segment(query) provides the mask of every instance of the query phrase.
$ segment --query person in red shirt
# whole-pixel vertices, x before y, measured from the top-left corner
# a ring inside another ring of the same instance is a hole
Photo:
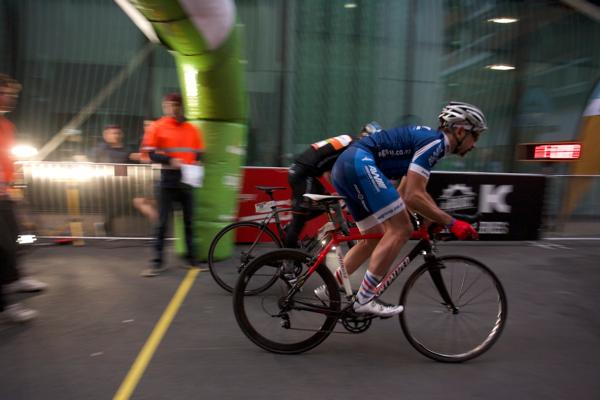
[[[184,164],[200,164],[204,147],[203,134],[198,128],[186,121],[183,116],[182,97],[177,93],[172,93],[164,96],[162,104],[164,116],[150,124],[145,133],[142,145],[141,151],[147,153],[152,162],[162,164],[161,177],[158,196],[159,204],[159,220],[156,234],[155,255],[150,267],[142,272],[142,276],[150,277],[158,275],[164,270],[163,259],[164,238],[168,227],[168,223],[175,203],[179,203],[182,207],[186,241],[188,265],[192,267],[197,266],[194,246],[192,220],[193,216],[193,191],[191,186],[181,182],[182,177],[181,168]]]
[[[18,96],[21,90],[21,86],[18,82],[6,75],[0,73],[0,316],[5,316],[9,319],[16,322],[26,322],[36,317],[37,312],[27,308],[18,303],[8,304],[4,294],[8,292],[24,291],[29,292],[43,290],[47,285],[34,279],[21,276],[17,263],[17,248],[18,226],[13,202],[10,196],[11,192],[10,185],[13,179],[13,161],[11,155],[11,150],[14,144],[14,138],[15,126],[3,115],[15,109]]]

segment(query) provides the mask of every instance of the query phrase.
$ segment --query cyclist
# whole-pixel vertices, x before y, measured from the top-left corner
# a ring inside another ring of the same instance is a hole
[[[487,129],[485,116],[479,108],[470,104],[454,101],[447,104],[440,114],[438,131],[424,126],[406,126],[380,131],[355,143],[337,159],[332,171],[332,181],[339,194],[345,196],[348,207],[361,233],[383,233],[383,238],[359,241],[345,256],[344,263],[349,275],[371,256],[370,263],[353,305],[355,312],[387,317],[403,312],[403,305],[393,306],[374,300],[374,292],[403,246],[409,238],[413,229],[406,207],[430,220],[444,225],[459,239],[477,238],[477,232],[466,222],[454,219],[439,208],[426,190],[430,171],[437,161],[448,154],[456,154],[462,157],[472,150],[481,133]],[[320,286],[314,293],[320,298],[326,297],[326,289]],[[390,179],[403,179],[397,189],[390,183]],[[335,275],[340,282],[339,269]]]
[[[318,178],[324,176],[329,181],[331,168],[338,157],[351,143],[380,130],[380,126],[377,122],[373,121],[363,127],[356,138],[346,134],[326,139],[312,144],[306,150],[296,157],[293,164],[288,169],[288,182],[292,190],[292,222],[286,227],[285,247],[292,248],[298,248],[298,238],[306,222],[320,215],[322,211],[311,210],[307,201],[303,196],[305,193],[316,194],[329,194]]]

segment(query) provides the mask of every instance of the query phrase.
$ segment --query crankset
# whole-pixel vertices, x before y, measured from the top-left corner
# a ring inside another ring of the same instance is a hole
[[[370,327],[372,322],[373,316],[367,315],[362,316],[351,314],[349,314],[339,319],[346,330],[352,333],[361,333],[366,331]]]

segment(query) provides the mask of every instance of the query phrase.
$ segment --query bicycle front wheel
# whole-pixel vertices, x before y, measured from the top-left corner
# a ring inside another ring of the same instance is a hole
[[[401,327],[410,344],[422,354],[437,361],[446,362],[462,362],[476,357],[488,351],[500,336],[505,325],[507,316],[507,302],[504,290],[496,275],[487,267],[477,260],[460,256],[446,256],[438,259],[437,263],[427,263],[421,266],[408,278],[400,298],[400,303],[406,308],[400,316]],[[456,308],[454,308],[443,299],[441,286],[445,287],[447,294]]]
[[[264,225],[254,222],[238,222],[227,226],[216,234],[211,243],[208,254],[208,266],[211,274],[217,284],[228,292],[232,292],[241,271],[253,260],[261,255],[282,247],[282,243],[276,234]],[[258,292],[265,288],[248,286],[247,291]],[[264,281],[264,285],[268,285],[270,281]]]
[[[234,293],[234,311],[237,322],[246,336],[259,347],[275,353],[290,354],[300,353],[312,349],[328,337],[335,327],[340,308],[340,297],[335,279],[325,265],[321,264],[311,276],[306,276],[312,257],[303,251],[290,249],[281,249],[257,258],[242,272]],[[248,294],[247,287],[264,286],[264,278],[275,275],[279,278],[263,292],[253,295]],[[289,271],[292,266],[297,276],[290,281],[289,274],[283,274],[283,268]],[[325,288],[319,297],[315,290],[323,285]]]

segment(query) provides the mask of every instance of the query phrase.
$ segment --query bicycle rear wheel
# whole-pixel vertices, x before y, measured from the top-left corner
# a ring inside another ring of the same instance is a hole
[[[241,271],[253,260],[261,255],[282,247],[282,243],[276,234],[267,227],[255,222],[238,222],[227,226],[215,235],[211,243],[208,254],[208,266],[211,274],[217,284],[228,292],[232,292]],[[251,292],[258,292],[264,289],[264,286],[258,287],[247,286],[247,290]],[[262,283],[268,285],[269,279]],[[271,276],[271,282],[275,279]]]
[[[303,251],[290,249],[281,249],[262,256],[256,259],[242,272],[234,293],[234,311],[237,322],[246,336],[259,347],[275,353],[290,354],[300,353],[312,349],[328,337],[335,327],[340,308],[340,297],[335,279],[324,264],[321,264],[311,276],[305,277],[310,264],[311,256]],[[265,277],[276,275],[278,279],[264,291],[254,295],[248,295],[247,287],[264,286]],[[293,264],[297,273],[297,284],[288,281],[280,271],[284,266],[288,267]],[[316,296],[314,290],[322,285],[326,286],[328,299],[322,300]]]
[[[499,280],[491,270],[479,261],[461,256],[446,256],[438,259],[439,263],[423,264],[408,278],[400,298],[400,303],[406,308],[400,316],[401,327],[406,337],[413,347],[424,355],[437,361],[448,362],[462,362],[476,357],[488,351],[501,334],[506,322],[507,314],[507,302],[504,290]],[[456,309],[452,310],[443,299],[433,280],[434,274],[441,278]]]

